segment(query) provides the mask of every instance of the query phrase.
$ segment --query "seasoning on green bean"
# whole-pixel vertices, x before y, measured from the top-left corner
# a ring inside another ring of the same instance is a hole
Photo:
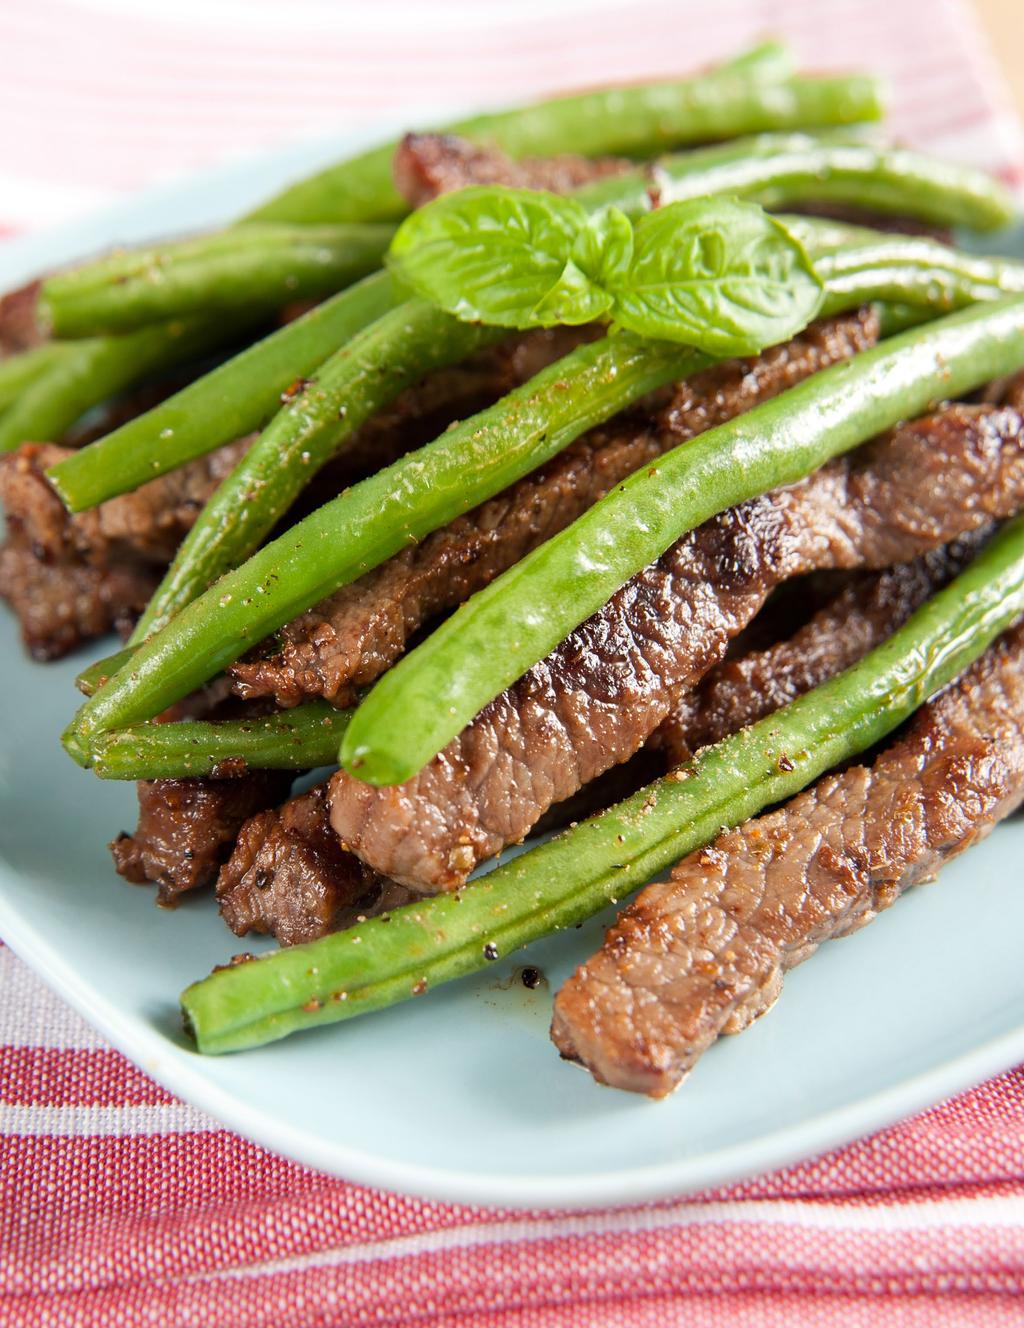
[[[76,513],[129,490],[264,425],[281,407],[283,394],[300,387],[335,350],[396,305],[389,275],[377,272],[272,333],[166,400],[48,470],[48,476],[69,510]]]
[[[190,986],[180,997],[187,1027],[203,1053],[214,1054],[254,1047],[298,1031],[385,1007],[477,970],[556,930],[569,928],[643,885],[652,876],[714,838],[716,834],[799,792],[828,769],[861,754],[890,733],[926,699],[967,667],[1024,611],[1024,517],[1005,527],[965,572],[918,611],[896,634],[850,669],[750,727],[701,752],[693,761],[605,812],[501,866],[458,892],[421,900],[315,941],[221,970]]]
[[[586,155],[620,152],[642,156],[672,145],[769,126],[747,122],[758,106],[756,89],[789,80],[793,74],[789,53],[777,43],[765,43],[712,71],[675,82],[602,91],[546,101],[533,106],[474,117],[444,126],[444,130],[498,145],[514,155],[541,155],[570,150]],[[333,165],[289,187],[247,215],[247,221],[336,222],[401,218],[408,209],[393,182],[392,166],[397,140],[392,140],[352,158]],[[827,109],[850,120],[880,119],[877,87],[864,88],[857,82],[846,95],[833,88],[840,106]],[[715,135],[703,131],[710,105],[717,107],[720,124],[730,117],[747,127]]]
[[[158,324],[124,336],[89,339],[62,344],[63,351],[44,372],[28,385],[0,420],[0,452],[19,446],[24,441],[57,441],[88,410],[151,375],[203,355],[225,343],[251,323],[249,315],[229,319],[194,319]]]
[[[633,575],[660,556],[677,538],[717,513],[768,490],[798,481],[823,463],[903,419],[922,413],[938,400],[959,395],[1024,365],[1024,297],[1016,295],[967,309],[897,337],[821,373],[731,421],[702,434],[627,479],[590,510],[467,601],[427,639],[380,679],[355,713],[342,744],[341,761],[350,772],[373,784],[397,784],[410,778],[429,761],[487,704],[603,605]]]
[[[53,275],[44,280],[40,296],[40,314],[58,336],[74,337],[123,332],[158,321],[203,312],[220,313],[244,309],[267,314],[293,300],[316,298],[335,292],[379,267],[394,232],[391,225],[292,226],[265,224],[202,236],[160,247],[126,250]]]
[[[536,468],[585,431],[659,385],[688,376],[708,362],[682,347],[615,336],[580,348],[549,367],[488,410],[452,428],[439,439],[350,489],[264,548],[189,605],[84,705],[64,736],[73,759],[86,761],[94,734],[146,720],[203,683],[264,636],[329,593],[385,560],[409,541],[419,539]],[[909,267],[904,295],[926,304],[936,291],[931,270]],[[963,333],[956,327],[947,334],[952,347],[988,346],[985,316]],[[874,296],[868,246],[863,247],[862,286],[848,295],[851,306]],[[954,269],[959,256],[949,251],[948,266]],[[1002,289],[994,278],[991,292]]]
[[[211,586],[221,573],[237,565],[258,546],[308,482],[368,418],[428,372],[459,360],[508,334],[501,330],[461,322],[422,301],[412,300],[392,309],[356,335],[317,369],[313,378],[278,414],[207,503],[140,618],[129,641],[134,646],[165,625],[176,612]]]
[[[52,368],[68,349],[64,343],[48,342],[38,346],[0,359],[0,412],[12,406],[23,392]]]
[[[348,713],[316,700],[273,715],[220,720],[201,720],[148,724],[106,734],[97,743],[90,767],[102,779],[135,780],[200,776],[234,777],[250,769],[281,769],[306,770],[335,763],[338,746],[348,720]]]
[[[772,210],[806,201],[844,203],[883,213],[913,218],[941,226],[961,225],[983,231],[1008,225],[1016,214],[1012,194],[989,174],[905,149],[801,133],[785,135],[766,134],[667,157],[649,167],[607,178],[577,190],[576,197],[589,209],[612,205],[630,213],[651,206],[651,192],[662,205],[713,193],[746,198]]]

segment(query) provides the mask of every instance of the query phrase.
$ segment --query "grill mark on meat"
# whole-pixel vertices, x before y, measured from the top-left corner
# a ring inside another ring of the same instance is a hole
[[[407,134],[397,148],[393,162],[394,179],[398,190],[414,208],[422,206],[442,194],[470,185],[501,185],[565,193],[583,185],[633,168],[635,164],[621,158],[588,158],[573,154],[562,154],[549,157],[530,157],[515,161],[497,147],[478,145],[456,135],[432,134]]]
[[[110,846],[117,872],[133,884],[157,883],[157,903],[173,907],[182,893],[212,883],[222,862],[226,859],[245,820],[286,796],[294,776],[290,772],[257,770],[236,778],[220,779],[198,778],[164,779],[138,782],[139,820],[135,834],[122,833]]]
[[[913,885],[933,879],[944,864],[984,837],[1024,800],[1024,626],[1005,635],[954,685],[920,710],[907,731],[871,764],[827,776],[781,809],[750,821],[681,861],[667,881],[646,888],[607,934],[603,947],[563,987],[556,1000],[551,1034],[562,1056],[582,1061],[600,1081],[660,1098],[675,1087],[719,1034],[739,1032],[775,1002],[787,970],[810,956],[822,941],[847,934],[868,923]]]
[[[221,914],[231,930],[240,937],[251,931],[273,935],[281,945],[305,943],[352,924],[361,916],[373,916],[409,901],[409,891],[379,877],[353,855],[344,851],[330,826],[327,802],[326,782],[290,800],[281,807],[262,811],[244,823],[230,857],[221,869],[216,886]]]
[[[271,658],[244,661],[229,669],[237,694],[249,698],[273,695],[279,705],[293,706],[309,695],[322,696],[340,706],[353,704],[358,688],[375,680],[401,655],[411,635],[433,616],[456,606],[578,517],[628,475],[684,441],[785,390],[815,372],[875,343],[878,327],[875,314],[867,310],[816,324],[786,345],[773,348],[755,358],[725,362],[677,386],[655,420],[637,410],[583,436],[554,459],[496,496],[332,595],[282,629],[283,648]]]
[[[456,889],[477,863],[524,836],[544,811],[611,767],[629,758],[670,714],[679,697],[723,657],[731,639],[754,617],[773,588],[788,578],[817,569],[881,568],[908,560],[1019,508],[1024,497],[1024,451],[1021,416],[1007,407],[952,406],[830,463],[799,484],[761,496],[715,517],[683,538],[618,591],[608,604],[483,710],[444,751],[406,784],[376,788],[340,772],[332,778],[332,822],[341,839],[380,873],[419,890]]]

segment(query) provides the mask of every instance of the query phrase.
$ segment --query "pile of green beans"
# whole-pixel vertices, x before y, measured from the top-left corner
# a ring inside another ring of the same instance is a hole
[[[0,359],[0,413],[11,406],[26,389],[45,375],[63,355],[67,354],[69,348],[59,343],[48,342],[29,350]]]
[[[1006,191],[989,177],[917,154],[801,134],[761,136],[670,158],[661,164],[659,178],[666,201],[718,192],[736,192],[773,206],[831,196],[855,204],[869,194],[880,209],[946,224],[963,223],[982,229],[1005,224],[1013,211]],[[80,510],[133,487],[256,426],[275,397],[269,383],[287,383],[309,375],[360,326],[347,331],[339,308],[337,323],[317,311],[280,332],[166,402],[49,472],[70,510]],[[650,177],[642,171],[582,188],[576,194],[586,206],[596,209],[610,202],[634,216],[649,206]],[[252,485],[244,468],[233,485],[236,496]],[[312,335],[314,321],[322,331],[315,340]]]
[[[130,331],[167,318],[248,310],[267,315],[291,301],[330,295],[380,267],[395,230],[391,225],[288,226],[264,224],[203,236],[164,248],[132,249],[53,275],[44,281],[40,297],[40,316],[56,336],[69,338]]]
[[[682,347],[613,336],[574,351],[487,410],[342,494],[264,548],[183,609],[139,650],[82,708],[64,737],[72,757],[87,762],[92,741],[99,732],[143,722],[206,681],[281,624],[415,540],[490,497],[555,454],[583,432],[663,383],[680,380],[708,363]],[[1007,360],[1011,371],[1021,301],[970,311],[961,324],[940,322],[916,335],[897,339],[853,364],[848,404],[861,439],[952,388],[931,357],[949,344],[949,359],[975,387]],[[484,671],[488,682],[472,681],[473,661],[446,663],[445,685],[429,696],[423,713],[409,717],[408,753],[422,764],[450,694],[459,681],[459,705],[452,711],[453,736],[480,705],[466,712],[470,697],[490,687],[500,667]],[[500,623],[511,681],[562,637],[556,636],[536,656],[534,650],[558,616],[571,618],[576,604],[590,604],[582,585],[559,590],[560,603],[548,602],[546,590],[525,616],[530,632],[508,629],[515,616]],[[458,611],[438,632],[376,685],[353,721],[352,733],[361,734],[368,715],[379,725],[384,710],[376,698],[381,688],[401,686],[415,661],[460,630],[481,600],[494,603],[489,589]],[[929,267],[909,267],[903,294],[926,303],[936,295],[935,273]],[[874,273],[868,244],[861,249],[861,287],[847,283],[848,304],[874,295]],[[782,459],[756,471],[763,489],[785,482]],[[990,295],[1000,291],[1008,272],[1021,290],[1021,269],[992,267]],[[631,513],[611,542],[621,537],[623,550],[637,551]],[[494,583],[514,587],[536,553]],[[365,737],[347,748],[345,760],[365,760]],[[820,447],[830,432],[820,424],[810,432]],[[950,250],[946,266],[951,281],[960,261]],[[833,380],[822,374],[811,381],[827,392]],[[882,237],[887,256],[900,237]],[[374,778],[391,779],[391,759]],[[762,460],[775,455],[775,443],[765,444]],[[872,374],[884,380],[875,401]],[[594,610],[586,607],[560,634]],[[859,375],[873,384],[858,394]],[[475,665],[495,657],[487,647]],[[655,468],[659,486],[668,462]],[[754,476],[753,458],[740,469]],[[371,728],[375,752],[381,734]],[[904,393],[891,388],[909,379]],[[725,480],[708,474],[726,492]]]
[[[305,382],[337,349],[396,305],[390,276],[381,271],[338,294],[264,338],[162,402],[51,468],[48,477],[70,512],[79,512],[134,488],[265,425],[281,408],[282,396],[293,397],[305,388]]]
[[[1024,518],[1018,518],[1003,529],[965,572],[916,612],[901,629],[852,668],[748,728],[701,752],[694,760],[621,803],[506,864],[457,893],[421,900],[329,936],[218,971],[189,987],[180,997],[186,1025],[201,1053],[215,1054],[255,1047],[303,1030],[389,1006],[476,970],[556,930],[570,927],[620,899],[680,858],[709,842],[720,832],[797,793],[829,768],[862,754],[901,724],[923,701],[969,666],[1024,610]]]
[[[361,779],[374,784],[395,784],[409,779],[428,762],[487,704],[603,605],[633,575],[659,557],[676,539],[716,514],[768,490],[798,481],[829,460],[902,420],[921,414],[941,399],[955,397],[1024,366],[1024,297],[1016,295],[966,309],[894,338],[822,372],[731,421],[702,434],[626,479],[590,510],[467,601],[428,638],[381,678],[354,714],[342,744],[341,763]],[[504,643],[500,653],[488,647],[497,639]]]

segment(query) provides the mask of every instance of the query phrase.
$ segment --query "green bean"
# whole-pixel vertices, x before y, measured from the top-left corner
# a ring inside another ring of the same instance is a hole
[[[335,296],[261,340],[153,408],[49,469],[48,477],[70,511],[79,512],[136,487],[265,424],[281,405],[282,394],[301,386],[332,353],[396,304],[388,274],[377,273]]]
[[[392,309],[358,334],[318,368],[312,381],[277,415],[211,499],[181,545],[170,568],[136,625],[129,642],[134,646],[166,624],[174,614],[258,546],[316,472],[368,418],[428,372],[465,358],[470,352],[501,339],[504,331],[461,322],[422,301],[412,300]]]
[[[129,331],[154,322],[198,313],[246,310],[268,314],[292,300],[320,297],[338,290],[379,267],[394,232],[391,225],[291,226],[264,224],[207,235],[161,247],[127,250],[53,275],[44,281],[40,297],[40,315],[59,336],[76,337]]]
[[[890,733],[927,698],[967,668],[1024,610],[1024,519],[1018,518],[1001,532],[962,575],[919,610],[896,634],[850,669],[750,727],[701,752],[694,760],[614,807],[502,866],[457,893],[421,900],[315,941],[221,970],[190,986],[180,997],[187,1027],[202,1053],[214,1054],[254,1047],[297,1031],[382,1008],[479,969],[543,936],[574,925],[620,899],[682,857],[714,839],[718,833],[799,792],[828,769],[861,754]]]
[[[68,351],[63,343],[47,342],[34,348],[0,359],[0,411],[5,410],[14,404],[21,394],[55,365],[58,360]]]
[[[147,724],[106,734],[97,744],[90,767],[102,779],[131,780],[201,776],[225,777],[242,773],[249,769],[282,769],[305,770],[335,763],[337,749],[349,716],[324,702],[315,701],[268,716],[208,721],[202,720]]]
[[[609,90],[552,100],[530,107],[474,117],[447,125],[443,131],[463,134],[501,147],[514,155],[542,155],[571,149],[588,156],[621,151],[645,156],[661,147],[729,134],[708,134],[704,128],[706,118],[716,110],[720,124],[731,117],[748,129],[769,127],[755,119],[759,89],[788,80],[793,73],[788,53],[776,43],[767,43],[714,71],[676,82]],[[408,208],[393,183],[392,162],[399,140],[393,140],[299,181],[250,213],[246,220],[308,222],[387,220],[402,217]],[[878,120],[877,89],[854,84],[846,91],[832,86],[841,105],[827,108],[833,115],[860,120]]]
[[[585,431],[659,385],[687,376],[709,362],[682,347],[615,336],[573,351],[488,410],[448,430],[440,439],[413,453],[324,506],[228,574],[152,638],[82,708],[65,735],[66,747],[75,760],[86,761],[94,734],[146,720],[205,681],[264,636],[333,591],[382,562],[411,540],[416,540],[489,497],[544,462]],[[910,264],[902,294],[926,304],[936,293],[936,272]],[[875,297],[870,244],[861,247],[861,285],[856,290],[845,272],[849,304]],[[1008,273],[1019,282],[1021,269],[992,267],[990,294],[999,292]],[[961,257],[946,250],[946,268],[954,273]],[[899,237],[881,237],[886,256]]]
[[[74,680],[76,688],[86,696],[91,696],[131,659],[134,652],[132,648],[126,647],[121,650],[94,662],[81,671]]]
[[[1012,194],[990,175],[908,150],[805,134],[766,134],[669,157],[648,168],[605,179],[577,191],[578,199],[593,210],[611,204],[633,213],[640,199],[649,208],[651,190],[662,204],[715,193],[747,198],[773,209],[808,201],[840,202],[879,212],[912,217],[932,224],[990,230],[1009,224],[1016,214]]]
[[[245,325],[238,317],[228,320],[198,319],[160,324],[123,336],[97,338],[62,344],[62,352],[46,370],[27,387],[0,420],[0,452],[19,446],[24,441],[56,441],[88,410],[152,374],[204,354],[227,341]]]
[[[380,679],[354,715],[342,745],[341,762],[350,772],[373,784],[401,783],[421,769],[489,702],[597,610],[634,574],[659,557],[676,539],[719,512],[773,488],[798,481],[830,459],[905,418],[920,414],[941,398],[954,397],[1024,365],[1024,297],[1017,295],[970,308],[895,338],[831,368],[725,424],[708,431],[631,476],[564,531],[557,534],[461,606],[436,632]]]

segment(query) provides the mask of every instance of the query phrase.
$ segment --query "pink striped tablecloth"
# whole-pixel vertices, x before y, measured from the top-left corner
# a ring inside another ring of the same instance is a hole
[[[250,1145],[171,1097],[100,1040],[10,953],[0,947],[0,1322],[13,1328],[61,1325],[234,1326],[497,1325],[1007,1325],[1024,1323],[1024,1070],[1014,1071],[897,1127],[814,1161],[722,1191],[654,1205],[572,1214],[471,1209],[366,1190],[307,1170]],[[889,75],[893,129],[900,137],[1021,180],[1017,124],[968,11],[950,0],[720,0],[716,3],[604,4],[590,0],[530,0],[487,6],[473,0],[346,5],[323,0],[179,0],[173,7],[127,0],[8,0],[0,6],[0,231],[11,233],[70,219],[129,190],[346,124],[366,125],[437,102],[478,106],[596,82],[674,75],[771,32],[787,37],[808,67],[863,66]]]

